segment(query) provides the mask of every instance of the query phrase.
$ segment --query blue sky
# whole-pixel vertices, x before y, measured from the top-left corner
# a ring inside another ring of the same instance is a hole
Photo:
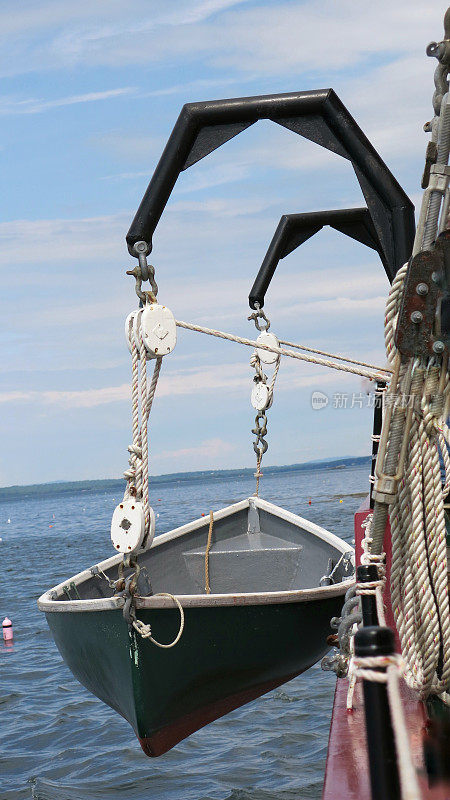
[[[2,350],[0,373],[0,485],[119,476],[126,467],[126,447],[130,439],[129,358],[123,335],[123,318],[137,305],[132,280],[124,275],[133,264],[125,245],[125,234],[183,102],[333,86],[417,205],[426,139],[421,126],[430,118],[434,63],[424,55],[427,42],[441,37],[444,6],[434,0],[307,2],[224,0],[86,0],[2,2],[0,7],[0,156],[2,167],[0,239]],[[254,329],[247,319],[247,295],[281,214],[364,204],[349,164],[273,124],[260,122],[181,175],[156,235],[151,260],[156,268],[161,300],[179,317],[253,337]],[[165,360],[150,425],[151,473],[253,465],[250,350],[182,331],[175,352]],[[281,262],[265,303],[277,335],[383,364],[382,327],[387,280],[375,254],[335,233],[327,231]],[[367,454],[370,448],[371,410],[362,408],[311,410],[311,391],[359,393],[361,379],[286,360],[282,363],[274,404],[270,411],[267,464],[285,464],[330,456]]]

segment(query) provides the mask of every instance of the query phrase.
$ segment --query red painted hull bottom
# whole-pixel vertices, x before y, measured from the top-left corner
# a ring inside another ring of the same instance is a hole
[[[150,737],[138,739],[146,756],[155,757],[162,755],[188,736],[204,726],[285,683],[297,676],[298,672],[289,676],[254,686],[250,689],[233,694],[221,700],[201,708],[185,716],[181,719],[155,733]]]
[[[326,772],[323,794],[323,800],[371,800],[371,795],[364,712],[361,682],[357,683],[352,712],[346,711],[346,700],[348,684],[347,679],[337,679],[327,759]],[[429,738],[429,723],[424,706],[404,682],[401,682],[401,692],[412,754],[418,777],[423,800],[450,800],[450,781],[437,781],[433,784],[428,780],[424,760],[424,745]]]

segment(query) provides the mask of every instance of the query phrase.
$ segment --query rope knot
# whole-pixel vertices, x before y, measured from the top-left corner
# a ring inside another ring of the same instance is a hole
[[[349,675],[371,681],[381,683],[386,683],[388,679],[387,673],[377,671],[380,669],[388,669],[394,667],[398,675],[404,675],[405,665],[402,657],[398,654],[384,656],[372,656],[358,657],[354,655],[350,658]]]

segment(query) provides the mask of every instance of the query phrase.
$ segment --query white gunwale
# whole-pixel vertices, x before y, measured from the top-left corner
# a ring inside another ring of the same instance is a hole
[[[343,595],[351,584],[352,578],[333,585],[304,589],[273,592],[262,592],[227,594],[200,594],[176,595],[184,608],[195,607],[232,606],[303,602],[328,598]],[[98,598],[82,600],[70,600],[60,601],[52,599],[52,594],[62,592],[67,583],[73,583],[77,586],[93,576],[90,567],[45,592],[38,600],[38,606],[41,611],[62,613],[75,612],[87,612],[122,609],[124,602],[124,598]],[[312,522],[260,498],[251,497],[214,512],[214,520],[220,520],[249,507],[250,499],[259,508],[299,527],[330,544],[342,553],[354,551],[352,547],[338,537]],[[153,540],[151,549],[209,525],[209,517],[201,517],[187,524],[160,535]],[[169,598],[155,595],[148,597],[136,597],[136,607],[141,609],[174,608],[174,602]],[[104,571],[119,564],[122,558],[120,553],[94,565]]]

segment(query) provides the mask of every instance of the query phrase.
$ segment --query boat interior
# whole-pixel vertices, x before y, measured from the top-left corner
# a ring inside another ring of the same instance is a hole
[[[353,551],[341,540],[313,523],[257,498],[251,498],[215,512],[208,561],[211,594],[228,594],[282,592],[309,589],[340,583],[353,575]],[[139,554],[137,559],[140,569],[138,581],[138,596],[147,596],[160,592],[168,592],[175,595],[194,595],[205,594],[205,559],[210,521],[209,515],[155,538],[150,549]],[[61,601],[110,597],[115,593],[106,579],[117,580],[120,557],[116,556],[82,573],[52,592],[52,599]]]

